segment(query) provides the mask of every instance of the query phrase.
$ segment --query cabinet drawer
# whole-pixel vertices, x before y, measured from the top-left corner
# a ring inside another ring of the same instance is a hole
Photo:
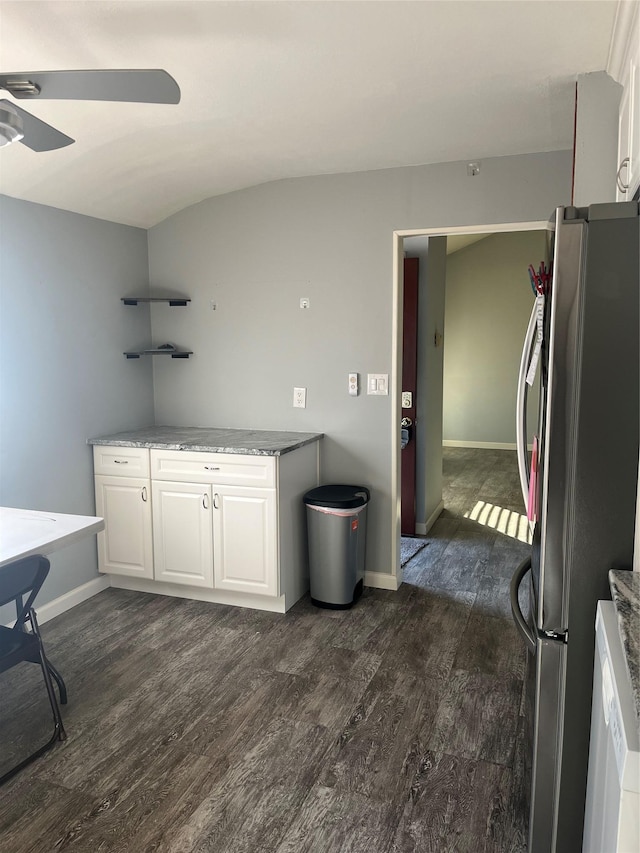
[[[276,484],[276,458],[261,456],[152,449],[150,453],[152,479],[156,480],[181,481],[227,485],[250,486],[268,488],[274,488]]]
[[[149,452],[148,448],[106,446],[94,445],[93,449],[94,457],[94,473],[100,475],[109,475],[129,477],[149,477]]]

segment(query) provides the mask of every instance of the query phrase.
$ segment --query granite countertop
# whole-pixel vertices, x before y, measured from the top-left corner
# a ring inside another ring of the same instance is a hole
[[[311,433],[280,431],[158,426],[154,426],[87,439],[89,445],[106,445],[225,453],[267,456],[279,456],[323,438],[323,433]]]
[[[634,700],[637,718],[640,726],[640,572],[618,569],[609,571],[609,579],[613,601],[615,605],[618,621],[620,635],[623,647]]]

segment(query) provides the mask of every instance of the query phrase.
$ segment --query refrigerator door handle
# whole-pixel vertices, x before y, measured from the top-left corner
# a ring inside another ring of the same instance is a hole
[[[531,558],[527,557],[517,568],[512,578],[510,586],[510,597],[512,614],[517,628],[530,651],[535,654],[536,648],[536,639],[521,610],[518,597],[519,589],[523,580],[531,569]]]
[[[528,387],[526,380],[533,342],[537,327],[537,305],[535,301],[525,337],[519,371],[517,390],[516,413],[516,434],[517,456],[521,487],[525,508],[528,508],[529,488],[529,477],[527,453],[527,419],[526,415]]]

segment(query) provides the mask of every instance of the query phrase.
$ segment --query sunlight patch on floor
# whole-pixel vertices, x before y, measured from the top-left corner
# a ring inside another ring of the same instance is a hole
[[[484,501],[478,501],[472,510],[464,513],[464,517],[491,528],[503,534],[531,545],[531,533],[527,516]]]

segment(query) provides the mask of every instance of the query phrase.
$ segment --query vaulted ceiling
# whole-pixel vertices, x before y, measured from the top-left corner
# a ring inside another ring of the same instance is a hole
[[[563,149],[572,147],[575,76],[606,68],[617,3],[597,0],[553,0],[373,2],[366,0],[271,2],[165,0],[2,2],[0,6],[0,72],[73,69],[164,68],[177,80],[183,94],[178,106],[77,101],[31,101],[27,108],[77,141],[66,148],[38,154],[18,143],[0,150],[0,190],[8,195],[145,228],[204,198],[277,179]]]

